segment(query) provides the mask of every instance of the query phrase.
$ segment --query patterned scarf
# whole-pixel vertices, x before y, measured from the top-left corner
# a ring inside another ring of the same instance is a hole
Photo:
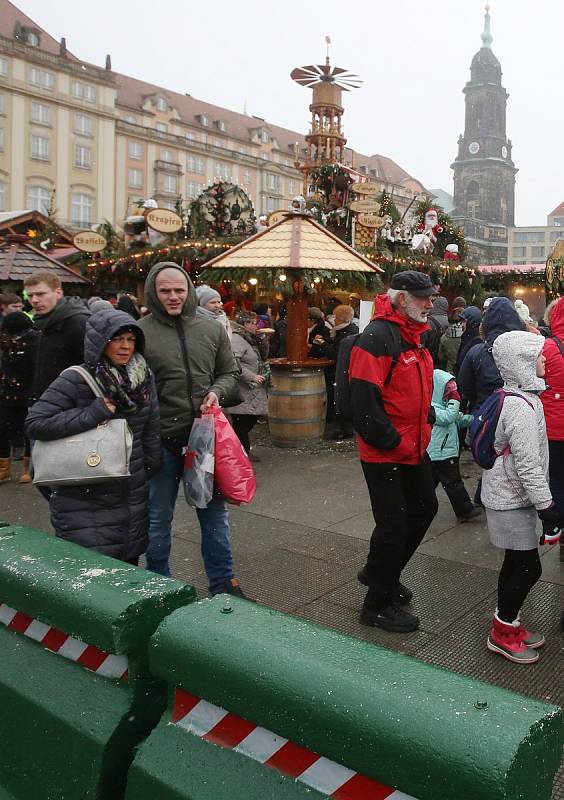
[[[135,352],[127,365],[123,366],[114,364],[104,356],[95,367],[95,377],[102,389],[106,397],[115,403],[117,410],[123,413],[132,413],[140,409],[150,401],[150,374],[144,357],[139,353]]]

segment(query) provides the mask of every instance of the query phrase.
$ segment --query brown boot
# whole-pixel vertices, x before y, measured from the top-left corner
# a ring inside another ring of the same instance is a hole
[[[11,458],[0,458],[0,483],[6,482],[11,479]]]
[[[32,482],[32,479],[29,473],[30,457],[23,457],[23,469],[20,477],[17,484],[28,484]]]

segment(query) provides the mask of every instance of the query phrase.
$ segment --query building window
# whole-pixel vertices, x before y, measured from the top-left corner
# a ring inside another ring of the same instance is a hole
[[[227,123],[223,120],[219,120],[218,123],[218,129],[223,132],[226,132],[227,128]]]
[[[263,160],[268,160],[268,154],[265,152],[261,152],[261,154],[260,155]]]
[[[31,157],[35,159],[44,160],[49,160],[49,140],[48,138],[36,135],[32,135],[31,140]]]
[[[187,156],[187,172],[190,172],[200,174],[205,174],[205,162],[203,158],[192,156]]]
[[[222,148],[224,147],[224,145],[221,140],[216,139],[215,138],[213,143],[215,147]]]
[[[0,114],[3,114],[4,112],[5,106],[4,95],[0,95]]]
[[[27,44],[31,46],[36,47],[39,45],[39,36],[34,32],[30,31],[27,33],[26,40]]]
[[[31,105],[31,116],[32,122],[37,124],[50,125],[50,107],[44,104],[37,102],[33,101]]]
[[[144,183],[144,179],[143,170],[136,168],[130,168],[128,171],[128,186],[132,188],[142,188]]]
[[[558,240],[564,238],[564,234],[562,232],[556,231],[552,231],[550,234],[550,238],[551,242],[554,242]]]
[[[219,178],[223,180],[230,180],[232,172],[232,168],[230,164],[225,163],[221,162],[215,162],[215,175]]]
[[[29,83],[42,87],[42,88],[52,90],[54,86],[54,75],[48,71],[33,67],[29,69],[28,76]]]
[[[42,213],[46,213],[50,207],[51,197],[51,192],[44,187],[38,186],[31,186],[28,188],[27,201],[27,205],[30,210],[38,211]]]
[[[513,247],[513,257],[516,258],[524,258],[526,255],[526,247],[518,246],[520,247]]]
[[[552,221],[552,224],[557,227],[561,227],[564,226],[564,217],[554,217]]]
[[[4,152],[5,146],[5,132],[3,128],[0,128],[0,152]]]
[[[296,190],[295,183],[293,180],[288,180],[288,193],[292,195],[294,194]]]
[[[169,107],[168,108],[168,103],[165,98],[159,97],[157,100],[157,109],[162,112],[167,112]]]
[[[168,210],[176,211],[176,203],[172,201],[169,201],[165,200],[160,203],[160,207],[163,208],[170,209]]]
[[[266,210],[268,214],[269,213],[279,209],[280,203],[279,199],[275,197],[267,197],[267,206]]]
[[[131,141],[128,144],[128,153],[130,158],[138,160],[143,158],[143,145],[141,142]]]
[[[0,211],[4,211],[6,208],[6,189],[4,181],[0,181]]]
[[[193,181],[188,181],[186,185],[186,197],[193,199],[199,196],[204,189],[204,185],[201,183]]]
[[[163,191],[167,193],[177,193],[177,177],[173,175],[163,175]]]
[[[201,114],[200,117],[200,121],[203,126],[208,127],[209,125],[209,119],[207,115],[205,114]]]
[[[544,242],[544,231],[537,231],[539,232],[531,231],[520,232],[516,232],[514,238],[515,242],[526,243],[540,243]]]
[[[531,250],[531,254],[533,258],[540,258],[544,259],[545,255],[545,247],[543,246],[532,246]]]
[[[267,189],[276,191],[280,191],[281,185],[281,180],[280,176],[270,173],[266,173],[266,185]]]
[[[243,181],[244,185],[250,185],[252,180],[251,175],[251,171],[249,170],[245,170],[243,174]]]
[[[96,87],[92,85],[83,83],[78,81],[73,81],[71,84],[71,92],[73,97],[84,100],[88,102],[96,102]]]
[[[75,147],[75,166],[79,168],[88,169],[92,168],[92,156],[90,148],[82,145],[76,144]]]
[[[186,133],[186,139],[190,142],[196,141],[196,137],[197,138],[193,132],[189,131],[187,132]]]
[[[0,76],[2,77],[6,77],[8,73],[8,60],[4,58],[0,58]]]
[[[75,133],[86,136],[92,136],[92,121],[91,117],[80,113],[75,113]]]
[[[129,114],[127,115],[126,115],[124,119],[126,123],[133,124],[137,124],[137,117],[133,115]]]
[[[162,149],[160,152],[160,159],[165,162],[170,163],[173,161],[173,156],[171,151],[167,149]]]
[[[155,126],[155,130],[159,133],[167,133],[168,129],[168,127],[166,123],[158,122],[156,122]]]
[[[93,200],[91,196],[85,193],[80,192],[78,193],[73,193],[71,197],[71,216],[72,224],[81,227],[89,227],[92,223],[92,216]]]
[[[270,141],[270,137],[269,132],[263,129],[261,132],[261,139],[263,143],[269,143]]]

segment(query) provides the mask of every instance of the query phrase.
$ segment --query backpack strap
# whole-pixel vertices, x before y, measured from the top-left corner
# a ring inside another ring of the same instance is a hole
[[[559,350],[563,357],[564,357],[564,346],[559,338],[559,337],[553,335],[552,338]]]
[[[399,327],[395,324],[391,323],[387,323],[387,326],[393,338],[393,347],[392,358],[388,372],[383,385],[387,386],[390,384],[393,372],[398,362],[400,356],[403,351],[403,341]]]

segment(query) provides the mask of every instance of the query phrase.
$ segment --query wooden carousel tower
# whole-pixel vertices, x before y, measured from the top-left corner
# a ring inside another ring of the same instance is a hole
[[[309,108],[312,116],[310,133],[306,135],[307,149],[305,162],[296,161],[296,167],[304,174],[304,196],[307,196],[308,178],[311,173],[327,165],[332,165],[344,162],[346,139],[342,130],[342,117],[344,110],[342,103],[342,92],[359,87],[362,83],[358,77],[347,70],[339,67],[331,67],[328,52],[325,64],[300,67],[293,70],[290,76],[296,82],[313,90],[312,102]],[[331,40],[326,37],[327,46]]]

